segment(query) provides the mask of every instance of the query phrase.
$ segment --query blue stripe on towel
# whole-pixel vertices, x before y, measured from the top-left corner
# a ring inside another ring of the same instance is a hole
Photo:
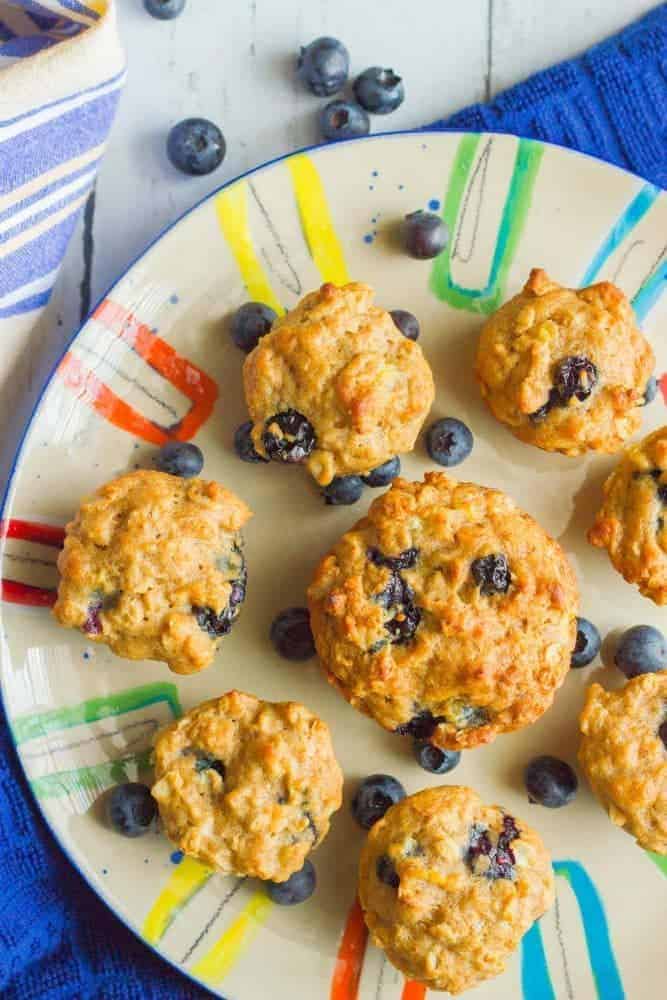
[[[0,120],[0,130],[6,126],[13,125],[21,121],[44,111],[68,102],[78,97],[88,94],[92,94],[115,83],[121,84],[125,74],[125,68],[118,73],[97,85],[74,92],[58,100],[34,107],[28,111],[10,119]]]
[[[67,161],[81,155],[104,141],[111,126],[119,96],[118,90],[76,108],[52,120],[2,142],[0,132],[0,158],[3,163],[3,169],[0,173],[0,195],[5,194]]]
[[[0,296],[5,295],[30,283],[56,269],[59,265],[79,215],[79,211],[74,211],[55,226],[0,261]]]
[[[65,176],[44,186],[29,196],[14,204],[9,208],[0,212],[0,223],[8,219],[48,195],[73,182],[78,178],[82,176],[88,171],[96,169],[99,164],[100,157],[69,173]]]
[[[47,304],[53,290],[51,289],[45,291],[33,294],[6,307],[0,307],[0,319],[4,319],[40,308]]]
[[[11,239],[36,226],[50,216],[55,214],[69,204],[74,202],[83,197],[92,183],[92,176],[88,182],[52,204],[41,210],[37,209],[33,215],[24,219],[15,226],[0,233],[0,247]]]

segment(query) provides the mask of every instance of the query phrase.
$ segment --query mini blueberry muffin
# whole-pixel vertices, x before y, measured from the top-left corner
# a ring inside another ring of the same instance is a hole
[[[54,613],[60,624],[81,630],[91,641],[107,644],[115,654],[131,659],[163,660],[176,673],[190,674],[209,666],[223,636],[228,634],[245,598],[246,572],[239,531],[251,515],[245,503],[218,483],[177,477],[155,471],[136,471],[118,478],[99,488],[92,497],[84,500],[74,520],[67,525],[65,543],[57,563],[61,576]]]
[[[524,933],[554,903],[554,880],[549,856],[539,836],[526,824],[509,815],[499,806],[485,806],[473,789],[457,786],[443,786],[418,792],[395,805],[372,828],[361,854],[359,892],[365,920],[375,944],[384,949],[389,960],[406,976],[432,989],[459,993],[501,973]]]
[[[366,517],[359,521],[320,562],[308,592],[311,624],[318,654],[330,680],[350,703],[389,730],[427,740],[440,747],[457,750],[490,742],[495,736],[533,723],[549,706],[568,671],[576,636],[578,592],[574,574],[560,546],[504,493],[451,479],[442,473],[427,473],[422,483],[396,479],[391,489],[373,502]]]
[[[485,401],[497,419],[508,426],[515,436],[542,449],[574,456],[590,451],[614,453],[641,427],[644,396],[654,365],[654,353],[638,327],[630,304],[623,292],[607,281],[578,290],[568,289],[551,280],[543,270],[533,269],[523,290],[488,319],[480,338],[475,369]]]
[[[307,856],[327,835],[331,816],[341,805],[342,775],[334,754],[328,726],[300,703],[268,703],[243,692],[231,691],[219,698],[206,701],[160,732],[155,739],[155,783],[152,789],[168,837],[187,854],[225,874],[250,876],[282,882],[301,869]]]
[[[641,847],[665,855],[667,851],[667,670],[656,673],[646,673],[630,679],[621,690],[607,692],[597,682],[590,685],[580,721],[582,737],[579,753],[579,761],[593,791],[613,822],[630,833]]]
[[[667,426],[664,426],[627,450],[603,487],[604,501],[588,534],[588,539],[593,545],[607,549],[613,566],[629,582],[637,585],[641,593],[659,605],[667,605]]]
[[[399,453],[410,451],[434,399],[433,375],[419,345],[401,334],[387,311],[373,305],[374,293],[368,285],[353,283],[338,287],[328,283],[305,297],[294,309],[278,320],[247,358],[244,365],[245,396],[253,425],[252,436],[257,452],[264,457],[288,463],[304,462],[319,485],[328,485],[334,477],[368,472]]]

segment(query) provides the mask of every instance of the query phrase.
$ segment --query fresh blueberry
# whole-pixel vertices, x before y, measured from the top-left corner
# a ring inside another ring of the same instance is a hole
[[[186,0],[144,0],[144,7],[149,14],[157,19],[168,20],[178,17],[182,12],[185,6]]]
[[[330,37],[320,37],[301,49],[297,64],[298,74],[313,94],[320,97],[330,96],[341,90],[348,78],[349,66],[349,55],[345,46],[337,39]]]
[[[376,873],[378,880],[392,888],[397,889],[400,883],[400,879],[393,862],[387,855],[382,855],[377,859],[376,866]]]
[[[588,619],[577,617],[577,630],[575,646],[571,655],[571,667],[578,668],[587,666],[598,655],[601,645],[601,638],[598,629]]]
[[[390,484],[400,473],[401,469],[400,457],[396,456],[372,470],[361,478],[366,485],[372,488],[384,487]]]
[[[364,484],[361,478],[355,475],[336,477],[322,490],[326,505],[349,505],[358,501],[363,493]]]
[[[195,477],[201,472],[204,461],[202,452],[197,446],[189,442],[168,441],[160,450],[156,456],[155,463],[159,471],[183,478],[190,478]]]
[[[418,339],[420,332],[419,322],[415,316],[406,310],[398,309],[390,311],[390,315],[395,325],[406,338],[415,341]]]
[[[270,628],[270,638],[279,654],[287,659],[295,661],[307,660],[315,655],[315,648],[310,623],[310,617],[308,609],[304,607],[291,607],[277,614]]]
[[[405,93],[402,78],[391,69],[375,66],[367,69],[356,78],[353,87],[355,96],[360,105],[368,111],[377,114],[387,114],[396,110],[404,100]]]
[[[251,433],[253,425],[252,421],[247,421],[238,427],[234,436],[234,448],[239,458],[243,461],[250,463],[265,463],[269,461],[268,459],[258,453],[255,448]]]
[[[446,247],[449,237],[447,226],[440,216],[432,213],[419,210],[406,215],[403,225],[403,239],[405,248],[409,255],[417,259],[430,259],[439,255]]]
[[[327,141],[334,141],[354,138],[367,135],[370,130],[370,120],[366,111],[357,104],[352,102],[341,100],[336,100],[327,104],[319,113],[319,124],[322,137]]]
[[[658,382],[655,376],[651,376],[648,381],[645,388],[642,405],[648,405],[655,399],[658,389]]]
[[[632,678],[641,674],[658,672],[667,669],[667,642],[662,632],[652,626],[641,625],[630,628],[622,636],[615,651],[614,661],[617,667],[624,673],[627,678]]]
[[[491,596],[497,593],[505,593],[509,588],[512,578],[506,557],[499,552],[475,559],[471,565],[471,572],[475,583],[479,586],[481,595]]]
[[[110,824],[113,828],[125,836],[133,838],[138,837],[148,832],[157,814],[157,807],[149,788],[142,784],[134,782],[128,782],[114,787],[107,799],[107,817]]]
[[[416,760],[423,769],[433,774],[444,774],[452,770],[459,764],[462,754],[458,751],[444,750],[426,741],[416,740],[414,744],[414,752]]]
[[[231,336],[234,343],[238,348],[246,353],[251,352],[257,345],[262,337],[269,332],[276,318],[276,312],[261,302],[247,302],[236,311],[231,322]]]
[[[472,433],[465,423],[455,418],[443,418],[433,423],[427,431],[426,440],[427,450],[432,460],[443,466],[448,467],[456,466],[465,460],[471,453],[474,441]]]
[[[551,808],[559,808],[568,804],[574,797],[577,791],[578,783],[577,775],[569,764],[551,756],[546,755],[535,758],[527,765],[524,775],[524,780],[530,801]]]
[[[170,130],[167,141],[167,154],[173,165],[184,173],[195,176],[206,175],[218,167],[223,161],[226,151],[226,145],[224,137],[218,126],[206,119],[198,118],[189,118],[178,123]]]
[[[315,432],[310,422],[304,415],[293,409],[289,409],[271,416],[267,419],[262,437],[263,445],[270,459],[292,464],[301,462],[309,456],[315,445]]]
[[[285,882],[277,882],[267,881],[266,886],[267,893],[272,900],[279,905],[288,906],[299,904],[308,899],[316,889],[316,873],[311,860],[306,860],[302,868],[293,874]]]
[[[370,829],[377,821],[381,819],[391,806],[404,798],[406,794],[405,790],[399,781],[393,777],[385,774],[374,774],[364,779],[358,787],[351,804],[352,813],[357,822],[365,829]]]

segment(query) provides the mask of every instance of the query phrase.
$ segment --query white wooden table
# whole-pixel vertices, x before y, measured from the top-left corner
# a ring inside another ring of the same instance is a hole
[[[294,62],[299,46],[323,34],[337,35],[349,47],[353,74],[373,64],[393,67],[405,80],[406,101],[393,115],[372,120],[376,130],[408,128],[421,125],[477,101],[484,100],[542,68],[580,52],[655,6],[657,0],[188,0],[184,15],[171,22],[156,21],[144,12],[142,0],[117,0],[121,31],[128,56],[128,82],[94,194],[74,236],[53,298],[0,402],[5,430],[0,476],[45,376],[89,307],[159,231],[221,183],[263,161],[317,141],[316,110],[323,102],[309,95],[294,77]],[[206,116],[221,125],[227,141],[227,158],[214,174],[198,179],[182,176],[166,161],[165,139],[170,126],[186,116]]]

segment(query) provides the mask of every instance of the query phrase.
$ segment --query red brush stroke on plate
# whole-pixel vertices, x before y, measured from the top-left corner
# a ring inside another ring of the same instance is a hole
[[[339,947],[330,990],[330,1000],[357,1000],[359,985],[368,936],[368,932],[364,920],[360,902],[356,900],[348,915]]]
[[[56,548],[62,548],[65,530],[60,526],[17,519],[10,519],[0,522],[0,537],[27,541]],[[0,584],[0,595],[3,601],[26,606],[51,607],[56,602],[57,592],[52,589],[39,587],[18,581],[3,578]]]
[[[218,387],[214,380],[201,369],[179,354],[168,344],[121,306],[108,299],[103,301],[93,314],[94,318],[125,342],[155,370],[191,401],[192,405],[185,417],[172,427],[163,426],[148,418],[122,399],[74,355],[68,351],[59,367],[58,373],[68,387],[80,394],[91,407],[112,424],[154,445],[161,446],[171,439],[186,441],[191,439],[210,416],[218,395]]]
[[[663,375],[658,379],[660,389],[662,393],[663,400],[667,406],[667,373],[663,373]]]
[[[423,984],[412,981],[406,981],[401,996],[401,1000],[424,1000],[426,993],[426,988]]]

